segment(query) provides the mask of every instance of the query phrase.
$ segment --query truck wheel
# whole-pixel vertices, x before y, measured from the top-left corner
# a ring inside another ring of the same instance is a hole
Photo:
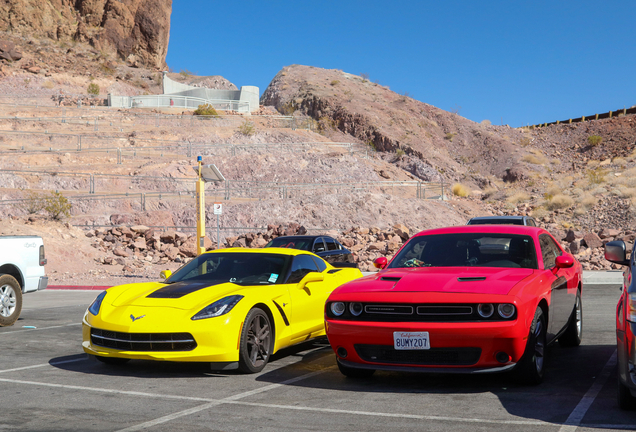
[[[0,326],[8,326],[13,325],[18,318],[20,314],[22,306],[22,293],[20,285],[15,278],[8,274],[0,275]]]

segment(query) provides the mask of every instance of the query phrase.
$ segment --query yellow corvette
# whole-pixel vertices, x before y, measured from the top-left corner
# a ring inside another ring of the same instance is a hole
[[[168,278],[162,282],[136,283],[112,287],[98,295],[83,317],[83,350],[104,363],[123,363],[131,359],[198,362],[210,362],[213,370],[226,370],[237,369],[249,373],[259,372],[265,367],[271,355],[280,349],[309,339],[325,335],[324,318],[324,304],[330,293],[344,283],[363,276],[357,268],[337,268],[307,251],[279,248],[256,249],[233,248],[208,252],[197,257],[171,275],[169,271],[161,272]]]

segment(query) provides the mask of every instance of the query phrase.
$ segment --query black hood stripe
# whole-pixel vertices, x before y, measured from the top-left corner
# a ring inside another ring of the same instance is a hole
[[[147,298],[174,298],[172,299],[180,298],[186,295],[209,287],[228,282],[225,280],[208,280],[204,281],[190,282],[186,281],[176,282],[159,289],[148,295]]]

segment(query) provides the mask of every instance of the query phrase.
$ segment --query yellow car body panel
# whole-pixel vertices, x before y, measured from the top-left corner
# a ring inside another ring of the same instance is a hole
[[[98,313],[94,315],[87,310],[83,318],[83,349],[88,354],[103,357],[172,361],[224,363],[237,362],[239,358],[240,335],[247,314],[255,307],[264,309],[273,325],[274,343],[272,354],[282,348],[313,338],[325,335],[324,320],[324,303],[333,290],[344,283],[362,276],[358,268],[345,268],[337,269],[325,262],[327,268],[319,274],[318,280],[305,283],[255,285],[243,286],[228,282],[219,283],[201,288],[177,298],[153,298],[148,296],[169,285],[162,282],[136,283],[112,287],[107,290]],[[122,335],[188,333],[196,340],[196,348],[185,351],[145,351],[120,349],[98,345],[92,342],[91,332],[93,328],[108,332],[117,332]],[[232,295],[244,296],[229,312],[219,316],[192,321],[193,316],[212,303]],[[209,252],[203,255],[218,253],[256,253],[293,256],[304,254],[320,259],[311,253],[293,249],[270,248],[261,249],[232,248]],[[303,280],[317,279],[313,273],[309,273]]]

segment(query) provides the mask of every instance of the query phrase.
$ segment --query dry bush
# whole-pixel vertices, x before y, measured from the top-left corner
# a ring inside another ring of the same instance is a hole
[[[531,141],[532,140],[528,137],[524,137],[520,140],[519,144],[521,147],[525,147],[529,145],[530,145]]]
[[[339,84],[339,81],[337,80],[332,80],[330,84],[331,86],[335,86]]]
[[[494,187],[488,187],[482,191],[482,196],[486,198],[487,198],[498,192],[498,189]]]
[[[49,89],[53,89],[55,86],[55,85],[52,81],[48,80],[47,80],[41,85],[45,88]]]
[[[527,154],[522,157],[522,161],[537,165],[544,165],[548,163],[548,159],[538,150],[533,150],[531,153]]]
[[[482,125],[486,125],[488,126],[492,124],[490,120],[486,119],[484,120],[482,120],[481,123]]]
[[[602,142],[602,137],[597,135],[591,135],[593,136],[589,136],[587,140],[590,146],[594,147],[595,146],[596,146]]]
[[[541,219],[547,216],[548,215],[548,211],[543,207],[537,207],[531,212],[531,216],[535,218],[536,219]]]
[[[470,189],[466,186],[459,183],[454,183],[451,189],[453,195],[460,197],[466,197],[470,195]]]
[[[599,168],[591,169],[587,170],[586,175],[588,180],[590,184],[601,184],[605,182],[606,180],[605,175],[606,177],[607,171],[598,167]]]
[[[218,114],[214,107],[210,104],[202,104],[197,107],[197,108],[193,113],[194,115],[201,116],[213,116],[217,118]]]
[[[619,186],[617,190],[619,196],[626,198],[632,198],[636,197],[636,188],[631,188]]]
[[[583,207],[582,208],[586,210],[591,208],[595,206],[598,200],[594,196],[589,194],[584,194],[586,195],[581,196],[579,200],[579,204]]]
[[[551,200],[546,201],[545,205],[548,210],[552,210],[563,209],[570,207],[574,204],[574,200],[570,197],[562,194],[554,195]]]
[[[627,163],[627,161],[625,158],[621,157],[615,157],[612,161],[613,164],[619,166],[623,168],[626,167]]]
[[[592,195],[597,196],[605,194],[608,192],[606,188],[600,186],[590,190],[589,193]]]
[[[45,198],[45,202],[44,209],[49,215],[53,220],[60,220],[66,217],[70,217],[70,213],[72,206],[68,199],[61,194],[60,192],[56,191],[52,191],[49,197]]]
[[[255,134],[255,128],[254,124],[246,119],[239,127],[238,130],[240,134],[247,136],[251,136]]]
[[[513,204],[517,204],[521,202],[527,202],[530,198],[530,196],[526,193],[522,191],[514,194],[510,196],[506,199],[507,202]]]
[[[34,191],[26,190],[28,191],[23,191],[23,200],[16,205],[27,214],[35,214],[43,210],[46,204],[46,197],[43,196]]]

